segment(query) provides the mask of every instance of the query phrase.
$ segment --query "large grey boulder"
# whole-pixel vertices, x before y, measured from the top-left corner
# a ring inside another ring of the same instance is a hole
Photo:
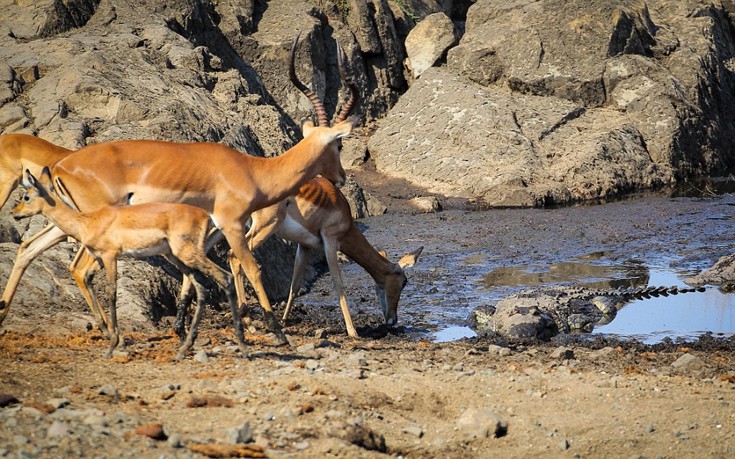
[[[413,28],[406,38],[405,44],[408,57],[407,62],[414,78],[418,77],[427,69],[435,64],[446,52],[452,46],[456,44],[455,26],[448,16],[443,13],[435,13],[426,17]]]
[[[600,198],[666,184],[694,175],[723,173],[735,164],[735,77],[731,71],[735,46],[728,14],[720,2],[690,8],[680,2],[658,0],[646,3],[627,1],[566,2],[554,0],[526,3],[480,0],[467,13],[466,32],[458,45],[448,51],[446,69],[430,69],[402,97],[385,118],[368,145],[379,171],[414,182],[434,192],[477,199],[496,206],[534,206]]]
[[[484,87],[463,79],[443,68],[430,68],[406,93],[381,123],[368,145],[377,167],[386,174],[406,179],[435,193],[468,198],[478,197],[493,206],[537,206],[549,203],[616,195],[635,186],[650,186],[662,184],[668,177],[650,158],[641,135],[621,114],[613,110],[601,109],[593,113],[571,101],[537,96],[512,94],[500,88]]]

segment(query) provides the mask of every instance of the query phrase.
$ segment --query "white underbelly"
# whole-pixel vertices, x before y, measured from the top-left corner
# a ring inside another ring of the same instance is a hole
[[[277,235],[282,238],[315,249],[319,249],[323,248],[321,239],[319,235],[315,235],[297,221],[287,215],[278,230]]]

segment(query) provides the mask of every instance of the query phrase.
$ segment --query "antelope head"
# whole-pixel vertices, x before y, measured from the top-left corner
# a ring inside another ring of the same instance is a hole
[[[51,182],[50,171],[48,167],[44,167],[40,179],[38,179],[27,169],[26,169],[21,181],[24,191],[17,205],[13,208],[12,213],[13,217],[17,220],[39,214],[41,213],[44,207],[55,207],[56,201],[51,195]]]
[[[347,177],[339,159],[342,148],[342,138],[347,134],[341,135],[342,132],[349,132],[359,121],[359,116],[349,116],[350,112],[359,99],[359,92],[352,76],[348,73],[344,62],[346,55],[341,46],[337,43],[337,58],[338,68],[342,79],[349,89],[349,96],[341,110],[330,124],[326,110],[319,96],[298,79],[295,70],[295,58],[300,36],[300,32],[292,43],[289,62],[289,76],[291,81],[311,102],[316,120],[316,125],[312,119],[303,119],[301,127],[304,138],[308,137],[323,128],[335,128],[339,130],[340,134],[337,139],[331,142],[328,148],[332,150],[332,157],[336,158],[339,165],[329,170],[337,170],[336,175],[332,177],[324,176],[338,187],[344,185]]]

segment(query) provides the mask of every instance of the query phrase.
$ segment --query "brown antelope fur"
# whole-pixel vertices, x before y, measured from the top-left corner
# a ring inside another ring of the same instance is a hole
[[[44,167],[52,165],[72,152],[36,136],[24,134],[5,134],[0,136],[0,208],[4,205],[12,191],[16,189],[21,180],[25,170],[30,170],[34,175],[39,176]]]
[[[109,322],[110,345],[105,357],[110,357],[119,342],[119,334],[116,310],[117,260],[121,255],[130,255],[138,257],[162,255],[172,262],[193,285],[197,295],[197,306],[190,331],[176,358],[182,359],[195,341],[202,312],[204,293],[201,283],[203,274],[213,278],[226,292],[235,321],[234,326],[241,351],[245,352],[245,347],[242,324],[236,312],[238,308],[232,275],[207,258],[204,251],[207,237],[212,227],[208,212],[198,207],[176,203],[146,203],[129,206],[108,206],[86,213],[80,213],[59,202],[52,186],[49,168],[44,168],[39,180],[27,170],[22,184],[25,189],[23,196],[11,213],[17,219],[41,213],[63,232],[77,240],[105,270],[107,282],[105,291],[109,302]],[[93,273],[89,269],[84,288],[90,288]],[[179,301],[188,303],[190,299],[182,296]]]
[[[101,143],[84,147],[58,161],[51,170],[52,182],[62,202],[85,213],[105,206],[154,202],[178,202],[198,206],[209,212],[215,224],[229,244],[255,290],[264,312],[267,327],[276,333],[279,345],[288,343],[262,286],[259,268],[245,240],[246,224],[254,211],[270,206],[295,193],[301,185],[319,174],[338,185],[345,183],[345,173],[340,162],[339,152],[340,140],[349,134],[358,121],[358,117],[351,117],[331,127],[315,126],[307,121],[302,126],[304,139],[280,156],[267,158],[249,156],[221,144],[207,143],[181,143],[146,140],[131,140]],[[19,251],[0,302],[0,322],[4,319],[19,281],[30,262],[41,252],[64,239],[64,233],[52,226]],[[71,268],[76,279],[82,278],[90,257],[83,252],[77,256]]]

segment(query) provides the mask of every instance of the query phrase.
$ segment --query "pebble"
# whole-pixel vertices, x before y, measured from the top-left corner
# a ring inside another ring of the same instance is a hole
[[[293,445],[297,450],[304,450],[308,448],[309,448],[310,444],[308,441],[301,441],[303,442],[298,442]]]
[[[462,413],[457,421],[457,428],[466,435],[471,438],[478,438],[499,437],[504,435],[507,430],[507,423],[499,417],[497,415],[494,410],[488,408],[484,409],[476,408],[469,408]]]
[[[98,389],[97,394],[100,395],[104,395],[108,396],[117,397],[118,393],[117,389],[113,386],[109,384],[105,384]]]
[[[54,421],[47,429],[47,437],[50,438],[65,436],[69,435],[71,433],[71,429],[69,425],[65,422],[58,421]]]
[[[703,362],[697,357],[689,353],[685,353],[676,360],[676,361],[671,364],[675,368],[681,369],[694,368],[701,366]]]
[[[424,434],[424,432],[421,427],[413,425],[411,425],[403,428],[403,432],[414,436],[418,438],[421,438]]]
[[[573,350],[564,346],[560,346],[554,350],[551,354],[551,358],[569,360],[575,358]]]
[[[299,353],[306,353],[311,352],[315,350],[315,344],[313,343],[308,343],[297,347],[296,350]]]
[[[241,443],[249,443],[253,441],[253,433],[249,422],[245,421],[239,428],[233,428],[227,431],[227,438],[229,442],[234,444]]]
[[[327,333],[326,329],[317,329],[314,334],[314,336],[315,338],[320,340],[325,339],[328,337],[328,333]]]
[[[168,437],[167,442],[172,448],[179,448],[183,447],[183,443],[181,434],[175,433],[173,434],[172,434]]]
[[[194,361],[201,363],[206,363],[209,359],[207,352],[203,349],[202,349],[196,353],[194,357]]]
[[[320,366],[320,365],[319,361],[312,359],[308,359],[305,363],[305,368],[309,370],[313,371],[317,370]]]
[[[54,408],[55,410],[61,408],[68,406],[70,403],[69,399],[63,398],[52,398],[44,402]]]
[[[70,326],[72,330],[91,331],[93,327],[91,323],[87,320],[83,318],[73,318],[70,322]]]
[[[488,353],[493,355],[506,356],[510,355],[512,353],[511,352],[509,348],[497,345],[492,344],[488,346]]]

